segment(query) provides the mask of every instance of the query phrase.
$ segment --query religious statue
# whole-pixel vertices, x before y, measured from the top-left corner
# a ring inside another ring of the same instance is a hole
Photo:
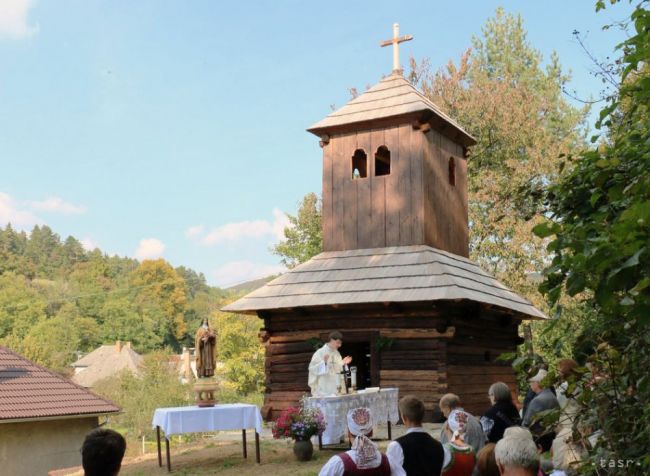
[[[196,333],[195,339],[196,367],[197,375],[199,378],[210,377],[214,376],[214,372],[216,363],[215,347],[216,345],[216,334],[210,329],[208,319],[205,318]]]

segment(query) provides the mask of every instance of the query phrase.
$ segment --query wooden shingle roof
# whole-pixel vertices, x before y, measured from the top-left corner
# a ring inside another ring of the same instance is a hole
[[[349,124],[368,122],[391,117],[423,112],[428,112],[456,131],[460,142],[467,146],[474,145],[477,141],[455,121],[444,113],[432,102],[428,99],[400,74],[391,74],[374,86],[349,102],[341,108],[333,112],[307,129],[310,132],[319,135]]]
[[[542,319],[547,317],[529,302],[507,288],[485,272],[475,263],[463,257],[424,245],[408,246],[329,252],[324,252],[291,270],[253,292],[225,307],[224,311],[251,313],[266,310],[340,304],[435,301],[444,300],[464,300],[487,304],[512,311],[517,317],[527,319]]]
[[[35,364],[7,348],[0,345],[0,423],[5,423],[17,420],[35,420],[62,417],[105,414],[119,412],[120,408],[110,401],[100,397],[65,378]]]

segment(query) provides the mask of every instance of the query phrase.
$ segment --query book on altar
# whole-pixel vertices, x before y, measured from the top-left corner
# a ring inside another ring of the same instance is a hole
[[[368,387],[368,388],[360,390],[358,390],[358,393],[368,393],[379,392],[380,388],[381,387]]]

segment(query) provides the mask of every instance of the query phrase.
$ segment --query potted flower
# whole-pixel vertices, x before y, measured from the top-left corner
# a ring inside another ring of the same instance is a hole
[[[313,446],[310,437],[317,435],[322,435],[325,429],[326,425],[324,417],[321,411],[316,408],[306,408],[302,405],[299,407],[290,407],[281,412],[280,416],[274,423],[272,430],[273,438],[292,438],[294,441],[294,454],[299,461],[309,461],[313,453]]]

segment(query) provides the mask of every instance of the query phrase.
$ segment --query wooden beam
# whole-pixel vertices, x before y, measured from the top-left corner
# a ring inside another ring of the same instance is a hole
[[[380,330],[380,336],[388,338],[424,339],[439,338],[452,338],[455,333],[455,327],[449,325],[443,332],[433,329],[384,329]]]

